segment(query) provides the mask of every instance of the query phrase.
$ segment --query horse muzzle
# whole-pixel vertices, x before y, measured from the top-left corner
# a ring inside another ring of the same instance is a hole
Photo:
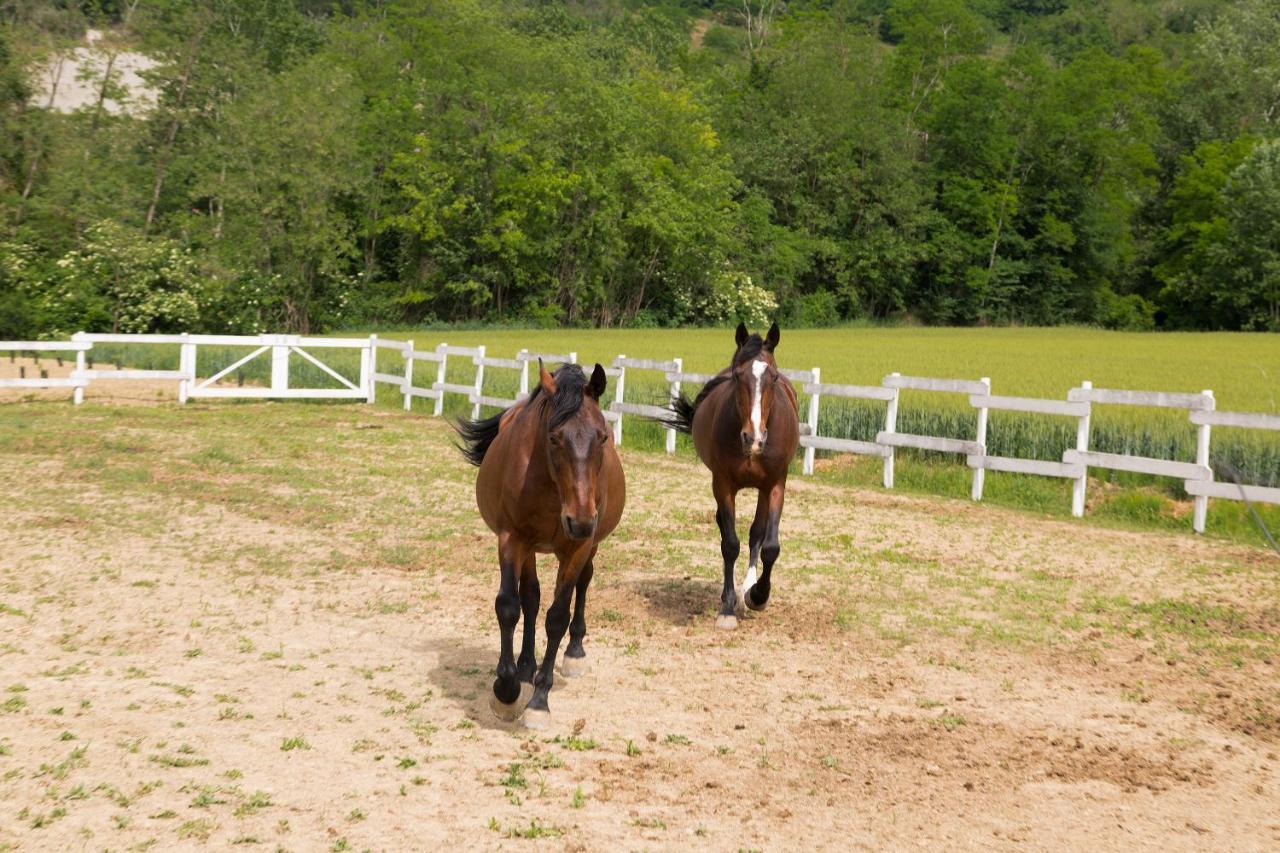
[[[742,430],[741,435],[742,445],[744,453],[752,457],[760,456],[763,453],[768,433],[768,429],[762,429],[757,435],[748,430]]]
[[[575,540],[585,540],[591,538],[594,534],[597,522],[597,516],[584,520],[575,519],[565,514],[562,518],[562,525],[565,532],[568,537]]]

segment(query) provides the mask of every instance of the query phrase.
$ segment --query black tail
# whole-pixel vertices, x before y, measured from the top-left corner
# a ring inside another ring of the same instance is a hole
[[[681,392],[673,396],[668,407],[670,414],[658,420],[664,425],[686,434],[691,434],[694,415],[696,410],[698,400],[691,400]]]
[[[480,466],[490,446],[498,434],[500,422],[505,411],[488,418],[476,420],[460,418],[453,423],[454,429],[462,440],[462,444],[454,444],[472,465]]]
[[[698,408],[707,397],[711,391],[731,378],[730,374],[722,373],[705,383],[695,398],[691,400],[681,392],[672,396],[668,406],[668,414],[651,419],[667,427],[686,434],[691,434],[695,414]]]

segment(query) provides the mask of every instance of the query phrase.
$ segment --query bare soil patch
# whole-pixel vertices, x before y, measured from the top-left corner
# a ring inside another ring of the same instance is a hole
[[[736,849],[1273,849],[1280,845],[1277,672],[1273,654],[1280,562],[1254,550],[1181,536],[1115,531],[957,502],[792,482],[773,601],[729,634],[713,628],[719,554],[704,473],[693,461],[625,451],[630,501],[622,527],[601,553],[588,609],[590,674],[555,685],[552,730],[535,734],[494,719],[486,707],[496,652],[494,541],[470,506],[472,475],[450,447],[445,426],[427,419],[328,407],[252,406],[112,414],[92,404],[41,422],[38,440],[0,438],[0,488],[26,497],[9,505],[0,574],[0,849],[256,846],[265,849],[563,848]]]

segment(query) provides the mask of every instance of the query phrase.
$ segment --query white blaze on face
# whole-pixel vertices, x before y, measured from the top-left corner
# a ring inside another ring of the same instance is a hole
[[[758,444],[760,440],[762,414],[761,410],[762,400],[762,378],[767,368],[767,363],[761,360],[755,360],[752,365],[752,373],[755,378],[755,383],[751,415],[751,420],[754,436],[754,443]]]

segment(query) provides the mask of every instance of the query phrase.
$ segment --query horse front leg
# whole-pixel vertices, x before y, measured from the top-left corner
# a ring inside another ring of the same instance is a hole
[[[771,575],[773,567],[780,552],[779,529],[785,494],[785,480],[776,483],[767,493],[761,490],[759,509],[766,509],[764,531],[760,549],[760,556],[762,571],[759,580],[745,592],[745,605],[756,612],[765,608],[769,599],[771,588]]]
[[[732,488],[724,481],[713,481],[713,491],[717,504],[716,522],[721,536],[721,550],[723,561],[723,585],[720,609],[716,621],[716,627],[724,629],[734,629],[737,625],[737,596],[734,581],[734,567],[740,552],[740,542],[736,533],[735,503],[736,495]]]
[[[531,552],[527,557],[520,576],[519,590],[523,620],[523,637],[521,651],[516,665],[518,677],[522,685],[532,685],[537,667],[537,663],[535,647],[537,620],[540,604],[540,589],[536,568],[536,555]],[[522,686],[522,692],[526,689]]]
[[[544,657],[533,682],[533,692],[525,711],[524,722],[526,727],[534,729],[546,728],[550,721],[548,695],[554,684],[554,669],[560,644],[568,627],[570,619],[570,604],[583,567],[594,552],[595,543],[587,543],[574,551],[559,555],[561,563],[557,578],[553,601],[546,614],[545,623],[547,646]]]
[[[495,600],[495,610],[500,630],[500,655],[493,687],[491,710],[500,720],[511,721],[518,718],[523,709],[520,683],[513,651],[514,632],[520,616],[520,597],[518,587],[518,572],[525,561],[528,549],[516,541],[508,534],[499,534],[500,587]]]
[[[579,677],[586,674],[589,668],[585,660],[586,654],[582,644],[586,634],[585,611],[586,592],[593,575],[594,552],[584,565],[577,580],[573,616],[569,626],[569,642],[560,666],[560,674],[569,678]]]

